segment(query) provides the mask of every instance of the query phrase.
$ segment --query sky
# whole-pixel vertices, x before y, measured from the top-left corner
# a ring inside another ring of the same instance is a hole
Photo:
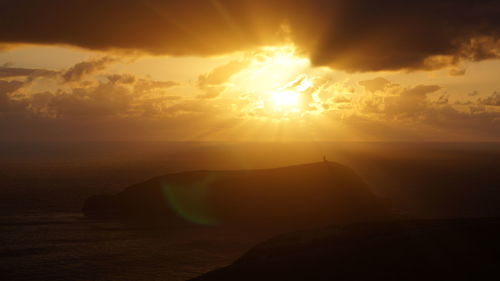
[[[0,0],[0,140],[15,141],[337,141],[500,141],[500,2],[491,0],[400,1],[396,0],[239,0],[107,0]]]

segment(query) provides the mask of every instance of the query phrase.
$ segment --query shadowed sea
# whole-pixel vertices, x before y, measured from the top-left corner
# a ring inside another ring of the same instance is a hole
[[[154,229],[127,225],[116,222],[87,220],[77,213],[56,213],[56,214],[9,216],[0,217],[0,239],[3,243],[0,247],[0,280],[173,280],[186,280],[216,268],[229,264],[247,249],[257,242],[255,236],[251,237],[240,231],[198,227],[188,228]]]

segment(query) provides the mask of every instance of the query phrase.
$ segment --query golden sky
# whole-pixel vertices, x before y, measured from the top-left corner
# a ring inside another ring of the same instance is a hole
[[[145,140],[210,141],[489,141],[500,139],[500,16],[500,5],[495,1],[372,1],[364,0],[260,1],[174,0],[128,1],[45,1],[0,1],[0,140]]]

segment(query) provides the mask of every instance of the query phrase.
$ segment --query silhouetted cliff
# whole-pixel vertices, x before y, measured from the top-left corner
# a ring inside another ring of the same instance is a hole
[[[288,281],[301,280],[317,281],[336,280],[353,281],[366,280],[371,281],[404,280],[408,281],[451,280],[499,280],[500,274],[498,267],[500,263],[500,219],[470,219],[466,220],[418,221],[376,223],[334,227],[313,231],[297,232],[279,236],[255,247],[231,265],[205,274],[191,281],[247,281],[262,280],[277,281],[284,280]]]
[[[95,196],[88,199],[83,209],[87,217],[109,217],[132,218],[143,220],[160,220],[173,222],[186,221],[201,224],[228,224],[286,226],[306,227],[339,223],[377,220],[389,216],[388,208],[372,194],[364,182],[349,168],[331,161],[272,169],[225,171],[196,171],[165,175],[130,187],[116,195]]]

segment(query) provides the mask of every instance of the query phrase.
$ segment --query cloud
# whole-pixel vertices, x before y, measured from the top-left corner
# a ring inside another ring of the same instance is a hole
[[[434,92],[438,91],[440,87],[436,85],[420,85],[403,90],[399,95],[385,98],[384,103],[384,107],[383,112],[388,116],[395,118],[399,118],[409,116],[415,116],[415,115],[428,110],[428,104],[427,95]]]
[[[65,82],[78,81],[84,77],[104,69],[108,64],[113,62],[114,59],[107,57],[96,59],[92,59],[88,61],[78,63],[66,71],[56,71],[44,69],[20,68],[11,67],[7,64],[0,67],[0,79],[8,79],[6,80],[0,80],[0,113],[31,113],[47,115],[60,115],[64,112],[72,112],[76,114],[88,111],[89,115],[94,113],[89,106],[94,96],[87,93],[88,88],[75,88],[70,91],[71,94],[59,89],[56,94],[50,92],[36,93],[32,93],[30,87],[39,79],[53,80],[57,85],[61,79]],[[21,89],[25,89],[25,93],[13,95]],[[108,93],[103,93],[103,96],[108,96]],[[82,108],[76,108],[78,103]],[[39,106],[43,103],[43,108]],[[64,106],[69,107],[64,110]],[[100,83],[101,88],[104,84]],[[111,91],[109,95],[114,94]],[[80,103],[77,99],[81,99]],[[99,102],[103,102],[102,98]]]
[[[87,61],[81,62],[76,64],[62,74],[62,78],[63,78],[65,82],[74,82],[80,80],[86,76],[105,69],[110,64],[116,61],[117,59],[105,56],[100,58],[94,58]]]
[[[76,88],[69,92],[60,92],[55,94],[41,93],[34,95],[35,105],[37,100],[45,100],[45,104],[39,103],[38,111],[42,112],[46,112],[49,116],[59,118],[100,118],[108,116],[115,116],[121,114],[125,115],[129,112],[132,97],[128,89],[108,83],[102,83],[97,86],[89,88]]]
[[[483,105],[495,106],[496,102],[500,105],[500,94],[495,93],[485,98],[450,104],[448,95],[441,95],[437,97],[430,94],[438,94],[441,89],[439,85],[419,85],[406,88],[398,85],[384,90],[383,94],[378,92],[365,95],[359,100],[357,109],[345,115],[342,122],[369,135],[382,139],[393,138],[393,139],[422,140],[449,140],[454,141],[458,139],[479,140],[500,138],[500,111],[493,108],[489,108]],[[475,93],[471,96],[475,96],[479,93]]]
[[[165,81],[146,79],[136,79],[136,83],[134,85],[134,92],[139,95],[145,94],[154,90],[159,90],[157,89],[163,90],[174,87],[180,85],[180,83],[173,81]]]
[[[3,78],[10,78],[23,77],[30,76],[35,77],[51,75],[56,74],[56,72],[44,69],[40,69],[20,68],[14,68],[6,66],[0,66],[0,79]]]
[[[299,30],[295,34],[295,41],[309,50],[313,63],[317,65],[327,65],[351,71],[361,71],[411,69],[433,69],[456,64],[461,58],[475,61],[498,57],[498,43],[500,22],[498,16],[500,5],[497,1],[450,0],[438,1],[425,0],[411,1],[386,0],[376,1],[365,0],[343,1],[325,1],[312,1],[300,15],[301,20],[291,22],[292,30]],[[322,34],[318,35],[312,28],[317,28]],[[314,15],[318,20],[311,19],[308,14]]]
[[[0,113],[11,112],[15,112],[24,110],[25,105],[21,102],[11,99],[9,95],[14,92],[21,88],[25,83],[21,81],[12,80],[14,81],[8,81],[0,80]]]
[[[449,69],[449,74],[452,76],[462,76],[466,74],[466,69],[457,67],[456,67]]]
[[[112,74],[106,76],[109,81],[116,84],[120,83],[127,84],[131,84],[135,82],[136,81],[136,77],[132,75],[122,74]]]
[[[146,115],[151,116],[159,114],[168,102],[175,99],[170,95],[166,95],[165,91],[180,84],[173,81],[165,81],[139,77],[129,74],[109,74],[104,73],[100,76],[95,76],[116,60],[108,57],[101,57],[88,60],[77,64],[65,71],[54,71],[39,69],[32,69],[0,67],[0,113],[16,113],[35,118],[62,119],[82,119],[119,118]],[[66,83],[80,81],[85,77],[89,78],[83,83]],[[36,92],[40,89],[47,89],[41,92]],[[102,77],[108,78],[103,80]]]
[[[208,73],[198,76],[197,86],[206,93],[199,96],[202,98],[214,98],[218,96],[225,89],[224,84],[234,75],[249,65],[250,61],[246,60],[235,60],[214,69]]]
[[[171,81],[161,81],[141,79],[136,78],[134,83],[119,83],[115,81],[99,82],[95,86],[81,87],[74,87],[68,90],[58,90],[54,92],[48,92],[36,93],[26,100],[31,111],[45,118],[72,119],[76,118],[81,119],[117,118],[134,117],[141,120],[141,116],[151,116],[160,115],[171,105],[170,101],[176,99],[169,96],[165,96],[161,91],[156,93],[156,90],[165,90],[178,84]]]
[[[27,85],[28,84],[38,78],[45,77],[54,77],[60,74],[58,73],[60,72],[44,69],[19,68],[15,68],[7,66],[0,66],[0,79],[10,79],[17,78],[15,79],[24,78]]]
[[[0,37],[2,42],[22,42],[55,44],[62,43],[75,45],[93,49],[109,49],[120,48],[140,50],[156,53],[179,55],[207,55],[232,51],[260,45],[255,19],[263,25],[265,14],[258,14],[261,10],[270,11],[269,6],[262,1],[214,1],[198,0],[190,1],[168,0],[152,0],[148,1],[138,0],[110,0],[106,1],[92,0],[75,0],[70,2],[62,0],[41,1],[36,0],[2,1],[0,5]],[[274,15],[269,15],[270,27],[278,25],[278,18],[274,19]],[[3,27],[6,23],[10,27]]]
[[[359,132],[359,140],[438,140],[500,140],[500,94],[495,92],[488,96],[479,93],[450,96],[447,89],[436,85],[401,85],[382,77],[376,77],[359,81],[353,77],[336,79],[331,70],[322,69],[287,77],[275,88],[299,92],[301,96],[300,110],[289,113],[275,109],[269,101],[269,93],[256,91],[242,92],[238,84],[239,72],[247,68],[246,60],[229,62],[199,77],[196,84],[182,84],[174,81],[158,80],[125,73],[115,73],[92,67],[85,68],[81,62],[70,69],[86,69],[77,81],[84,79],[86,83],[67,83],[63,76],[68,71],[56,71],[50,75],[29,80],[33,74],[44,70],[14,69],[7,70],[4,79],[0,79],[0,126],[4,128],[15,128],[15,134],[0,133],[0,139],[13,139],[17,138],[36,139],[56,138],[95,139],[161,139],[209,139],[224,135],[226,139],[252,137],[251,133],[266,135],[272,134],[271,125],[288,118],[294,130],[306,124],[310,129],[321,128],[317,133],[319,138],[330,140],[349,136],[336,130],[344,127],[350,132]],[[196,94],[207,89],[222,89],[226,91],[216,99],[201,98]],[[249,83],[255,83],[262,80],[253,78]]]
[[[383,91],[387,86],[392,85],[390,81],[386,79],[381,77],[379,77],[369,80],[365,80],[358,82],[358,84],[364,87],[368,92],[372,92],[373,93],[379,91]]]
[[[483,99],[480,99],[480,104],[490,106],[500,106],[500,92],[494,92],[494,93],[487,97]]]
[[[352,100],[344,96],[336,96],[338,97],[334,97],[333,102],[338,103],[350,103],[351,101]]]
[[[437,91],[441,88],[436,85],[419,85],[413,87],[405,88],[398,86],[384,92],[383,95],[374,95],[376,94],[369,95],[363,98],[360,103],[362,106],[360,110],[363,113],[372,114],[376,114],[384,118],[395,119],[407,118],[409,116],[414,116],[420,112],[428,110],[428,102],[427,95]],[[388,80],[387,83],[391,83]]]
[[[90,0],[53,0],[49,1],[29,0],[20,1],[9,0],[0,2],[0,43],[70,44],[87,48],[103,50],[118,49],[139,50],[152,53],[175,55],[215,55],[267,45],[280,44],[291,41],[315,64],[350,71],[358,71],[435,69],[450,66],[456,67],[462,60],[477,61],[499,57],[500,51],[500,3],[496,0],[411,0],[407,1],[393,0],[238,0],[195,0],[191,1],[169,0],[110,0],[106,1]],[[458,75],[462,71],[451,71]]]

